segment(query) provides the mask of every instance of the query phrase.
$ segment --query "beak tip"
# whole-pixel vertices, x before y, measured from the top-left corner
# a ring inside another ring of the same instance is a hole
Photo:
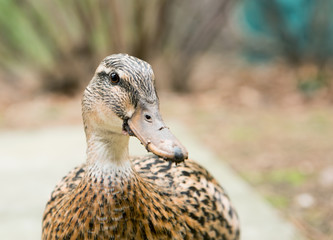
[[[174,158],[176,162],[180,162],[183,161],[188,158],[188,154],[186,150],[181,149],[181,148],[177,146],[175,147],[174,148]]]

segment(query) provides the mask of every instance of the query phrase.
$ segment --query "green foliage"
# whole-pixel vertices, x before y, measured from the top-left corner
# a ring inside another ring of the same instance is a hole
[[[261,184],[268,182],[272,185],[289,185],[293,187],[297,187],[301,185],[307,181],[309,176],[308,176],[304,173],[296,169],[293,169],[287,168],[285,169],[281,169],[275,170],[260,174],[258,173],[253,173],[243,172],[242,175],[246,180],[256,185]]]
[[[102,58],[112,53],[125,52],[148,61],[163,55],[163,62],[170,71],[173,87],[179,90],[187,90],[187,76],[197,53],[207,50],[220,33],[224,20],[229,0],[209,0],[209,4],[196,1],[185,0],[180,2],[172,0],[151,1],[147,0],[58,0],[51,1],[35,0],[18,1],[0,0],[0,70],[5,71],[15,72],[22,67],[32,69],[40,73],[44,88],[56,91],[65,91],[77,88],[89,79],[96,66]]]
[[[328,81],[327,77],[322,74],[318,74],[318,76],[314,77],[309,77],[309,78],[304,80],[300,80],[298,83],[298,88],[304,95],[308,97],[312,97],[317,91],[328,85]]]
[[[31,24],[28,19],[23,9],[16,5],[14,1],[0,0],[0,7],[1,11],[0,18],[1,40],[0,51],[2,56],[0,59],[1,63],[7,67],[11,67],[18,62],[26,61],[31,60],[35,62],[38,61],[39,64],[46,64],[50,62],[51,57],[47,50],[47,47],[42,39],[40,39],[36,31]]]
[[[288,198],[283,196],[268,196],[264,197],[275,207],[278,208],[283,209],[287,207],[288,207],[289,203],[290,202]]]
[[[298,170],[292,169],[282,169],[278,170],[275,170],[271,172],[268,173],[264,178],[274,184],[289,184],[295,187],[299,186],[304,183],[307,180],[307,176],[302,172]]]

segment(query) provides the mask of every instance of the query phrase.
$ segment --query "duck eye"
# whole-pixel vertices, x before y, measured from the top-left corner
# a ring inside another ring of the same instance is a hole
[[[113,72],[113,73],[110,74],[110,79],[112,84],[116,84],[119,83],[120,79],[120,78],[118,74]]]

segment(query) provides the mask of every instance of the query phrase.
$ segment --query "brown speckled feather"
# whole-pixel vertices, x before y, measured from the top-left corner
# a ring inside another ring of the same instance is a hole
[[[43,229],[43,239],[229,239],[238,239],[239,233],[237,215],[224,191],[207,171],[193,161],[188,160],[177,166],[154,156],[132,159],[133,167],[136,172],[131,179],[124,179],[123,183],[119,186],[110,179],[87,179],[85,172],[85,165],[81,165],[69,173],[55,188],[48,203],[44,214]],[[107,187],[104,182],[108,182]]]

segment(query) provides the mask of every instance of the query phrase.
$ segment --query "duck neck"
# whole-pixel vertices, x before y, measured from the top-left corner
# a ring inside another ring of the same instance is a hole
[[[87,135],[87,174],[94,178],[100,178],[117,176],[126,177],[130,177],[133,171],[131,165],[129,158],[128,143],[129,145],[129,138],[130,137],[115,133],[97,132],[93,132],[95,133]]]

